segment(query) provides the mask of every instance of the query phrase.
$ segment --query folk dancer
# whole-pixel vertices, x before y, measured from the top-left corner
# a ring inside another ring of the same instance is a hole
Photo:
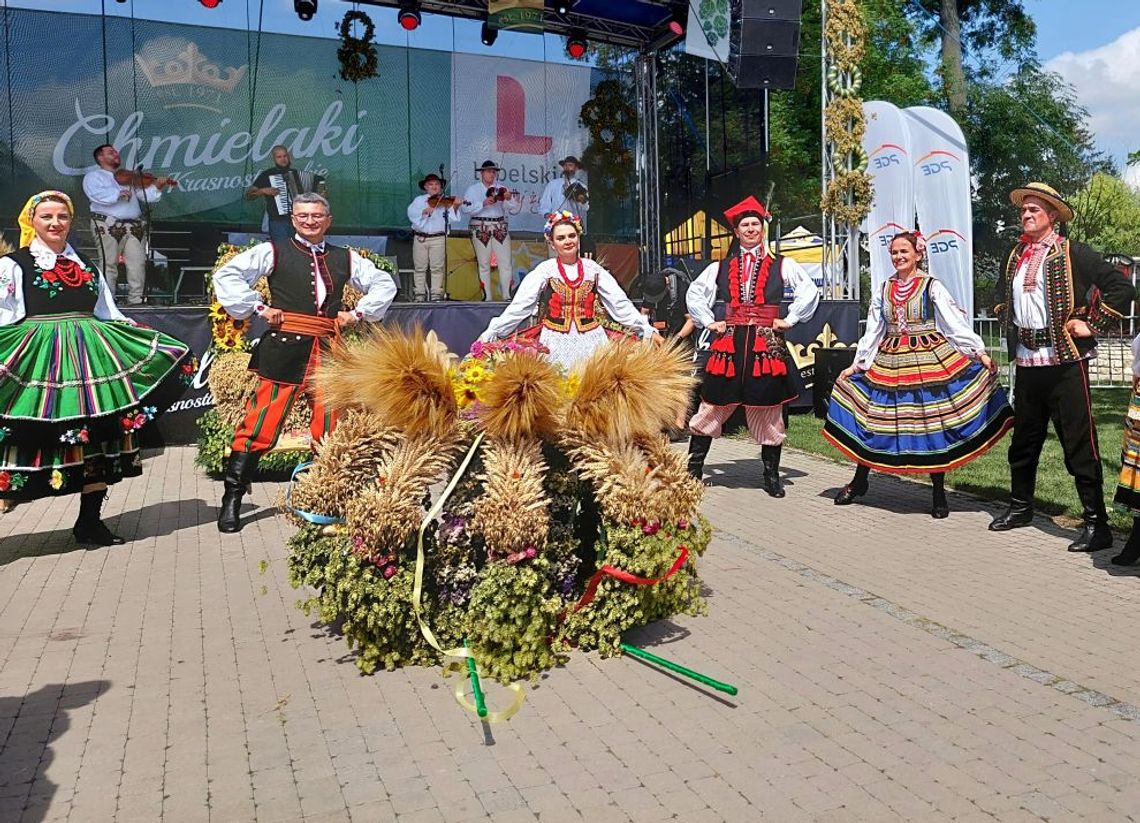
[[[504,203],[511,196],[507,189],[496,185],[496,178],[500,169],[492,160],[485,160],[480,168],[478,180],[466,189],[461,210],[470,216],[471,239],[478,267],[478,273],[485,302],[493,299],[491,280],[491,260],[494,255],[499,275],[500,299],[509,300],[512,271],[511,243],[507,215]]]
[[[121,155],[112,144],[102,144],[92,152],[97,167],[86,173],[83,179],[83,190],[90,202],[92,231],[99,244],[103,274],[114,294],[118,275],[118,262],[121,256],[125,264],[128,289],[127,305],[139,305],[144,301],[148,236],[143,204],[154,204],[160,200],[165,189],[178,184],[172,177],[158,177],[153,184],[143,187],[133,185],[130,179],[132,172],[121,168]],[[127,179],[126,183],[118,182],[116,172],[120,179]]]
[[[406,210],[413,230],[414,301],[421,302],[429,299],[428,284],[428,272],[430,267],[430,300],[434,302],[445,299],[445,287],[446,239],[448,224],[448,210],[458,215],[459,204],[441,194],[448,181],[433,173],[420,180],[418,184],[423,194],[415,198]]]
[[[291,219],[292,202],[298,194],[315,192],[327,198],[328,192],[325,178],[314,173],[292,168],[290,151],[284,145],[276,145],[270,150],[274,166],[260,172],[244,195],[249,200],[260,196],[265,198],[265,204],[268,233],[271,240],[284,242],[290,240],[294,232]]]
[[[748,427],[755,442],[761,446],[764,490],[773,498],[786,496],[779,474],[782,447],[785,437],[784,405],[797,397],[790,380],[784,333],[796,324],[811,319],[819,302],[819,291],[805,270],[794,259],[771,254],[765,238],[769,212],[751,195],[725,212],[740,248],[720,263],[710,264],[689,287],[686,300],[689,313],[696,324],[718,335],[712,344],[703,379],[700,405],[690,421],[689,470],[699,480],[714,437],[719,437],[723,426],[738,406],[744,405]],[[793,299],[785,318],[778,317],[785,286],[793,290]]]
[[[567,211],[574,215],[582,225],[584,233],[586,226],[586,216],[590,207],[587,187],[585,181],[578,177],[581,164],[576,156],[569,155],[559,161],[562,171],[561,176],[553,179],[545,186],[540,201],[540,209],[543,215],[547,217],[552,214]]]
[[[1136,335],[1131,344],[1132,362],[1132,390],[1130,403],[1125,417],[1123,441],[1121,455],[1121,468],[1114,497],[1115,506],[1131,515],[1133,520],[1129,536],[1122,552],[1111,558],[1111,563],[1120,566],[1134,565],[1140,558],[1140,335]]]
[[[1037,467],[1050,419],[1054,422],[1064,453],[1066,468],[1073,477],[1082,507],[1083,526],[1078,536],[1068,547],[1069,552],[1089,552],[1111,547],[1112,541],[1103,494],[1103,473],[1090,399],[1088,362],[1095,354],[1097,332],[1105,333],[1117,328],[1134,295],[1130,282],[1094,250],[1059,234],[1055,225],[1073,220],[1074,212],[1057,191],[1043,183],[1034,182],[1010,192],[1011,201],[1019,208],[1023,232],[999,279],[997,313],[1007,332],[1011,358],[1016,361],[1013,433],[1009,450],[1011,493],[1009,509],[990,524],[990,530],[1003,531],[1031,524]]]
[[[74,215],[71,198],[59,191],[44,191],[31,197],[19,214],[20,249],[0,259],[0,501],[16,502],[75,494],[80,495],[79,514],[72,531],[77,543],[107,546],[125,543],[101,521],[100,511],[109,485],[142,474],[139,431],[182,395],[197,370],[189,346],[155,330],[139,327],[117,309],[108,279],[67,241]]]
[[[926,246],[917,232],[901,232],[892,238],[889,249],[895,272],[872,298],[865,331],[858,343],[853,365],[841,373],[833,391],[823,434],[837,449],[857,463],[854,479],[835,497],[835,505],[847,505],[867,492],[870,469],[898,474],[929,473],[933,484],[932,518],[941,519],[950,515],[944,487],[945,472],[968,463],[988,451],[1012,425],[1012,412],[996,376],[997,366],[985,351],[985,345],[943,284],[920,268]]]
[[[489,342],[516,334],[526,337],[535,337],[550,353],[551,360],[567,369],[571,369],[608,341],[610,336],[602,325],[597,309],[599,299],[610,319],[657,343],[662,342],[646,316],[636,308],[611,274],[594,261],[580,256],[582,225],[575,215],[564,212],[550,216],[543,231],[556,256],[538,264],[521,282],[509,306],[489,323],[479,340]],[[538,323],[527,328],[522,325],[536,316]]]
[[[361,320],[378,321],[383,318],[397,292],[391,276],[354,252],[324,241],[332,220],[328,201],[313,192],[295,197],[291,217],[296,232],[289,242],[267,241],[237,255],[213,274],[216,297],[231,316],[241,320],[257,312],[271,327],[254,349],[249,368],[259,375],[259,383],[236,430],[224,478],[224,491],[218,521],[219,532],[239,532],[241,499],[262,455],[274,447],[294,401],[310,389],[309,381],[323,354],[339,338],[340,330]],[[311,432],[314,442],[335,428],[335,416],[318,397],[314,397]],[[364,293],[353,312],[342,310],[343,288],[348,283]],[[272,305],[265,305],[252,286],[261,276],[268,276]]]

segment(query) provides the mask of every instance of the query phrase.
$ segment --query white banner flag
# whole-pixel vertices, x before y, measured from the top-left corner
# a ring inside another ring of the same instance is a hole
[[[502,167],[497,184],[518,192],[518,198],[507,203],[511,230],[542,232],[545,221],[538,204],[547,181],[561,174],[557,161],[569,154],[580,157],[589,140],[589,133],[577,122],[582,105],[591,97],[591,68],[457,53],[453,55],[453,92],[452,147],[450,192],[460,196],[478,177],[477,168],[488,159]],[[451,224],[457,228],[467,225],[465,215]],[[588,170],[581,171],[580,176],[588,180]]]
[[[873,199],[871,209],[865,221],[869,247],[872,291],[877,294],[886,280],[895,271],[890,259],[889,244],[894,235],[902,231],[913,230],[915,217],[914,177],[909,134],[906,120],[900,110],[892,104],[884,101],[868,101],[862,104],[867,124],[862,146],[868,155],[868,171],[873,181]]]
[[[702,3],[689,3],[689,14],[686,27],[685,52],[692,55],[718,61],[723,65],[728,61],[730,44],[729,33],[729,8],[731,4]]]
[[[909,128],[913,161],[915,200],[920,227],[926,239],[929,271],[942,282],[968,317],[973,318],[974,308],[972,237],[972,209],[969,161],[965,138],[958,124],[947,114],[933,107],[909,107],[904,112]]]

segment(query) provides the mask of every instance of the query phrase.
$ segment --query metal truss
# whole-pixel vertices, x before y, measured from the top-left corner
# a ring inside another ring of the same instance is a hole
[[[639,192],[640,262],[640,270],[643,275],[660,270],[662,266],[662,234],[660,204],[660,188],[658,144],[657,97],[657,64],[655,52],[639,55],[634,66],[638,115],[638,129],[636,151],[636,166]]]

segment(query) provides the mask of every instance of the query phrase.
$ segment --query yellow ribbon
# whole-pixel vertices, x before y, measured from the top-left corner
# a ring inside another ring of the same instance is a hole
[[[415,571],[412,606],[422,635],[428,643],[445,657],[468,658],[476,659],[470,650],[463,646],[451,649],[443,649],[423,617],[421,604],[423,587],[423,578],[426,561],[424,538],[426,529],[437,518],[473,459],[484,437],[485,432],[479,432],[450,481],[421,522],[417,539],[417,558]],[[466,675],[466,663],[453,661],[444,665],[443,676],[447,677],[457,671],[462,671],[465,676],[457,682],[454,694],[458,703],[473,713],[477,713],[474,703],[468,700],[465,693]],[[507,686],[516,695],[508,709],[487,713],[486,722],[501,722],[507,720],[520,710],[525,699],[525,691],[517,682]]]

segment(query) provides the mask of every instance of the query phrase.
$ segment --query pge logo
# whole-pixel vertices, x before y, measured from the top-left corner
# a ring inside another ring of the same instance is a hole
[[[930,254],[937,255],[958,251],[965,246],[965,237],[953,229],[942,229],[932,234],[927,241],[927,248]]]
[[[902,157],[908,154],[903,147],[896,144],[884,143],[871,152],[869,156],[870,166],[877,170],[881,170],[896,166],[902,166]]]
[[[921,171],[923,176],[932,176],[954,171],[953,161],[961,162],[961,158],[951,152],[943,150],[935,150],[927,154],[918,160],[916,164]]]
[[[922,164],[920,168],[924,176],[929,176],[945,172],[949,172],[953,170],[951,163],[947,160],[943,160],[938,162]]]
[[[942,240],[933,241],[928,244],[932,254],[939,254],[959,249],[958,241],[954,239]]]
[[[876,169],[880,170],[894,166],[901,166],[901,159],[898,154],[893,153],[885,155],[877,156],[872,161],[872,166]]]

